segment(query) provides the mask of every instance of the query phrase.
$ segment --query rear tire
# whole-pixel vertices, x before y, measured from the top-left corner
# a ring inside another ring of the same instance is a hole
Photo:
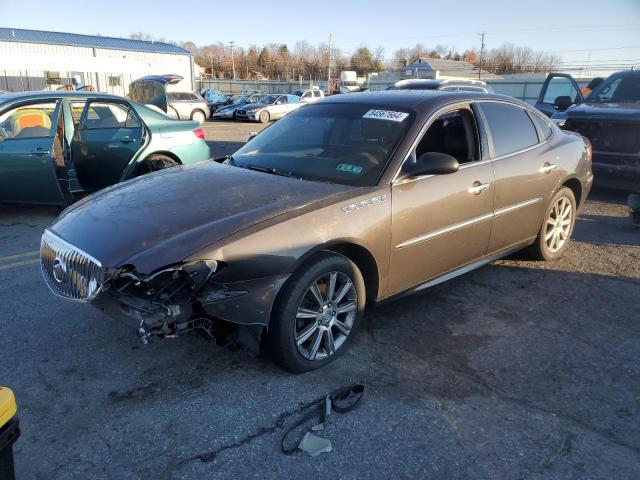
[[[313,257],[293,274],[284,286],[277,301],[265,338],[266,348],[274,362],[290,372],[299,373],[316,369],[324,366],[338,358],[347,350],[357,333],[364,311],[366,294],[364,280],[357,266],[345,256],[326,253],[322,253]]]
[[[199,110],[196,110],[192,112],[191,116],[191,120],[194,121],[198,122],[199,124],[203,124],[206,120],[206,115],[203,111]]]
[[[160,154],[155,155],[151,155],[142,162],[138,168],[138,176],[157,171],[177,166],[179,164],[175,160],[170,157]]]
[[[260,123],[266,123],[270,121],[270,113],[267,111],[261,111],[259,115],[259,119]]]
[[[535,242],[527,249],[527,253],[535,259],[548,261],[559,259],[566,253],[574,227],[577,210],[575,197],[572,190],[566,187],[562,187],[553,197],[546,210],[543,222]]]

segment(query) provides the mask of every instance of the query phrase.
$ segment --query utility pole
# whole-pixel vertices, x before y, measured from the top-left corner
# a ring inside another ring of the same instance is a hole
[[[232,41],[228,42],[230,45],[231,52],[232,66],[232,74],[234,81],[236,77],[235,67],[234,54],[233,49],[235,42],[236,41]]]
[[[331,92],[331,74],[332,52],[332,35],[330,32],[329,37],[329,45],[328,43],[329,51],[329,58],[327,76],[327,93],[330,94]]]
[[[481,80],[481,75],[483,62],[483,58],[485,45],[484,39],[485,41],[485,31],[480,34],[481,39],[481,43],[480,56],[479,62],[478,79]]]

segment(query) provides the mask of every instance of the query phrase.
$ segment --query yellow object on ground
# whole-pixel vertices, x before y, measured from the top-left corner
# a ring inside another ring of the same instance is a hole
[[[17,411],[17,407],[15,398],[14,394],[12,390],[6,387],[0,387],[0,428],[4,426],[8,422],[16,415]]]

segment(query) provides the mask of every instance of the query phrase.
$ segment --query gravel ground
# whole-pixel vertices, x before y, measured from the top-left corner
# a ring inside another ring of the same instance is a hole
[[[0,384],[11,386],[17,394],[23,435],[15,446],[17,479],[48,479],[355,478],[519,479],[523,478],[640,479],[640,230],[632,229],[620,197],[595,191],[578,220],[572,246],[564,259],[551,263],[529,262],[514,258],[500,261],[418,294],[368,311],[361,334],[349,353],[326,369],[294,377],[244,348],[220,347],[198,334],[188,334],[174,341],[156,340],[143,346],[130,326],[115,321],[87,305],[67,302],[52,296],[41,279],[37,258],[41,230],[56,218],[56,208],[0,206]],[[334,451],[312,459],[302,452],[288,457],[280,453],[280,437],[308,403],[337,387],[358,381],[366,385],[363,403],[351,413],[332,416],[323,435],[331,439]],[[205,128],[219,155],[232,152],[257,125],[207,122]]]

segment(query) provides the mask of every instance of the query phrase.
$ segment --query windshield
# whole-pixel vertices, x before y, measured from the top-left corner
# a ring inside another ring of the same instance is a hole
[[[280,95],[267,95],[263,97],[256,103],[263,104],[270,104],[274,103],[279,96]]]
[[[403,109],[377,109],[369,105],[355,104],[312,104],[289,114],[262,132],[233,155],[233,159],[239,166],[247,168],[255,167],[310,180],[323,181],[358,186],[375,185],[387,162],[407,130],[413,119],[413,114]]]
[[[248,98],[247,96],[235,96],[237,97],[232,98],[232,104],[245,103],[247,102]]]
[[[640,102],[640,74],[637,73],[622,75],[614,75],[610,77],[601,84],[587,97],[586,101],[591,102],[616,102],[621,103]]]

